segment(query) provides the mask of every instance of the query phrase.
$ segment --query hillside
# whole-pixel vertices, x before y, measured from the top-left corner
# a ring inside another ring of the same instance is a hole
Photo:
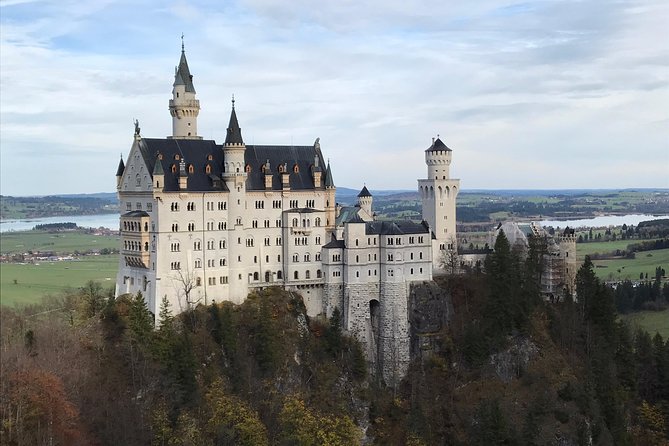
[[[633,332],[617,320],[612,292],[597,280],[589,262],[578,273],[579,302],[547,303],[537,298],[534,268],[500,243],[486,265],[488,274],[477,272],[439,279],[432,294],[414,293],[411,303],[413,361],[408,375],[397,389],[387,388],[367,369],[359,344],[343,334],[338,312],[329,321],[307,317],[300,295],[273,288],[251,295],[241,306],[223,302],[197,306],[175,318],[164,304],[161,311],[162,324],[155,331],[141,296],[114,298],[95,282],[52,299],[37,308],[3,309],[1,324],[3,348],[1,406],[3,444],[198,445],[343,445],[366,444],[391,445],[557,445],[666,445],[669,417],[669,341],[642,331]]]

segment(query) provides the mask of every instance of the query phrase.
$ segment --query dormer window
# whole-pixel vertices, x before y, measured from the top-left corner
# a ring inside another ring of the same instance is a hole
[[[177,168],[176,164],[172,164],[171,167],[172,174],[173,173],[177,173]]]
[[[174,159],[178,161],[179,159],[180,161],[180,156],[179,154],[175,154]]]
[[[207,174],[211,174],[211,165],[208,164],[205,168],[206,175]]]
[[[295,173],[299,173],[299,168],[297,164],[296,163],[293,167],[293,172]]]
[[[162,153],[158,153],[157,159],[158,158],[160,160],[164,159],[163,158],[163,157]]]
[[[284,173],[285,171],[284,165],[283,164],[279,164],[278,168],[278,172],[280,173]]]
[[[213,156],[212,154],[208,154],[207,159],[208,160],[210,161],[213,160]]]
[[[245,168],[246,173],[251,173],[251,168],[250,164],[247,164]]]
[[[194,167],[191,163],[188,167],[188,171],[190,174],[194,173]]]

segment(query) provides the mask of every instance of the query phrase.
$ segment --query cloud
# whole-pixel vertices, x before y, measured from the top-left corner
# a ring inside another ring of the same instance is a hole
[[[7,1],[0,3],[0,127],[0,185],[3,194],[35,194],[110,190],[114,183],[100,173],[106,166],[113,177],[119,152],[128,152],[132,138],[132,118],[139,118],[145,136],[162,137],[172,132],[167,106],[183,31],[188,58],[201,105],[199,129],[202,136],[223,141],[233,92],[247,143],[309,144],[319,136],[326,156],[332,160],[337,185],[357,187],[364,182],[378,188],[415,188],[417,178],[424,176],[423,151],[438,132],[454,150],[452,173],[462,178],[464,188],[575,187],[669,187],[669,35],[665,25],[669,17],[669,6],[663,1],[534,1],[517,3],[494,0],[471,2],[439,1],[325,1],[316,6],[306,0],[279,3],[265,0],[170,2],[129,1],[81,2]],[[38,183],[17,168],[29,158],[45,166],[66,162],[68,156],[76,157],[77,172],[65,178],[45,174]],[[655,161],[644,168],[643,158]]]

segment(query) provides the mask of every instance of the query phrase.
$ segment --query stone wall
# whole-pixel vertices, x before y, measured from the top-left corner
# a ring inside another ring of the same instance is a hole
[[[451,299],[445,290],[438,286],[435,282],[416,282],[411,285],[409,297],[409,314],[411,330],[411,359],[426,359],[430,355],[439,351],[440,347],[438,334],[447,327],[453,311]]]

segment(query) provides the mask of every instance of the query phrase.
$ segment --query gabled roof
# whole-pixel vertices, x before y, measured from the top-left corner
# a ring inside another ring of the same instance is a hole
[[[358,193],[357,197],[372,197],[372,195],[366,187],[367,186],[363,186],[363,188],[359,194]]]
[[[243,144],[243,141],[235,110],[234,105],[233,105],[228,126],[226,135],[225,144]]]
[[[175,71],[175,80],[173,86],[181,85],[185,85],[185,91],[187,92],[196,93],[193,85],[192,78],[193,77],[190,73],[185,54],[185,50],[182,44],[182,49],[180,61],[178,66]]]
[[[426,152],[435,151],[453,151],[448,147],[446,146],[440,138],[437,138],[427,150],[426,148]]]
[[[119,177],[123,175],[125,168],[124,162],[122,158],[121,158],[117,169],[116,176]]]

